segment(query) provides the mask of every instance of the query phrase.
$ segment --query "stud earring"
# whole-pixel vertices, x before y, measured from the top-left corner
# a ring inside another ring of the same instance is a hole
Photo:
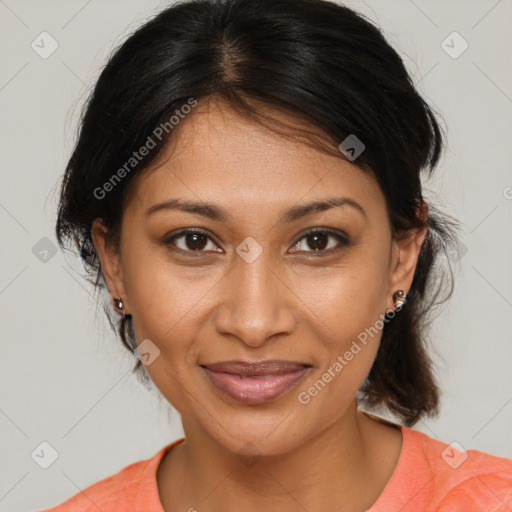
[[[124,305],[122,299],[119,297],[114,297],[113,300],[117,309],[121,312],[124,310]]]
[[[403,306],[406,301],[406,294],[404,290],[398,290],[394,292],[393,296],[394,306],[395,310],[399,309]]]

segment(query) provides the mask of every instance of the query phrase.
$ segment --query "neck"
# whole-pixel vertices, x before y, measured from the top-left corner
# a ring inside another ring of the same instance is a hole
[[[242,509],[247,512],[260,511],[272,504],[272,509],[284,512],[300,510],[316,511],[337,509],[363,511],[373,504],[384,488],[396,465],[401,445],[401,436],[399,430],[379,424],[363,415],[354,402],[344,414],[326,429],[314,437],[308,439],[293,450],[278,455],[264,456],[243,456],[225,449],[196,425],[183,420],[186,441],[175,447],[167,461],[163,461],[159,470],[159,486],[162,504],[166,512],[173,510],[206,509],[213,511]]]

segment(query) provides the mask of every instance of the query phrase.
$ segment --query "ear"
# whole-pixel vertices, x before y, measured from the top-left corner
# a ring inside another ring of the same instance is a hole
[[[390,280],[390,304],[388,308],[393,309],[393,304],[392,295],[396,290],[403,289],[407,294],[411,287],[420,252],[427,233],[428,205],[423,202],[420,208],[419,214],[424,223],[423,227],[410,230],[403,234],[404,237],[393,242],[393,253]]]
[[[108,229],[104,224],[102,220],[98,218],[93,221],[91,229],[91,236],[101,264],[101,269],[104,277],[111,297],[121,297],[124,304],[124,313],[129,315],[129,309],[124,284],[120,254],[108,237]]]

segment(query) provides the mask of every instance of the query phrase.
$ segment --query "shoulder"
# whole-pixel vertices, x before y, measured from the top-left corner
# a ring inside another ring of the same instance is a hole
[[[156,495],[158,496],[156,485],[156,469],[165,452],[183,440],[178,440],[160,450],[150,458],[132,463],[115,473],[87,487],[60,504],[52,508],[39,511],[42,512],[99,512],[117,512],[121,510],[132,510],[138,503],[145,504],[142,500],[154,501]]]
[[[488,512],[508,511],[512,510],[512,459],[497,456],[473,449],[466,450],[456,442],[447,443],[432,438],[418,431],[410,430],[406,433],[411,439],[413,448],[423,459],[431,479],[430,483],[429,510],[434,510],[440,512],[456,511],[475,512],[484,510]]]
[[[401,430],[403,438],[402,449],[395,470],[378,500],[365,512],[388,512],[393,509],[403,512],[512,512],[512,459],[497,456],[473,449],[466,449],[455,441],[448,443],[431,437],[424,433],[400,425],[392,424]]]
[[[96,512],[99,510],[106,512],[115,510],[115,506],[123,505],[134,497],[139,482],[147,467],[148,461],[138,461],[127,466],[118,472],[87,487],[55,507],[40,512],[72,512],[76,511],[85,512]]]

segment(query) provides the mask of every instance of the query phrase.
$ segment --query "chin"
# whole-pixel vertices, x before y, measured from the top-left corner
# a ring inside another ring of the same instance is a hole
[[[230,422],[225,422],[222,427],[215,423],[215,429],[205,429],[209,436],[225,449],[241,457],[278,456],[294,450],[304,442],[307,429],[304,421],[297,421],[296,415],[284,412],[279,414],[274,413],[272,419],[255,414],[251,418],[243,417],[243,414],[230,416]]]

